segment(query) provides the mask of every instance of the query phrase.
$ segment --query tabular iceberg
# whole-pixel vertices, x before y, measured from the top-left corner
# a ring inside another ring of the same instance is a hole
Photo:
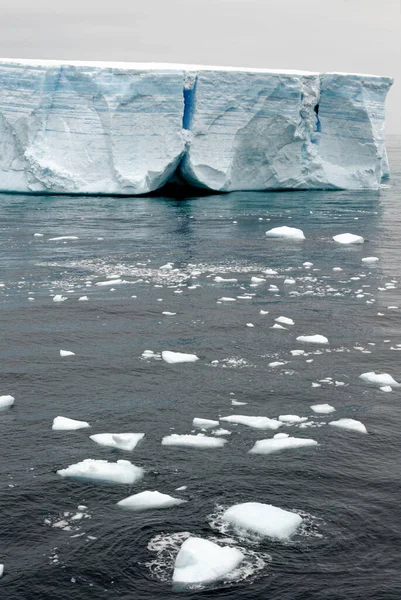
[[[378,76],[163,64],[38,61],[26,59],[0,59],[0,190],[10,192],[135,195],[149,193],[172,180],[217,191],[285,189],[340,189],[377,188],[389,172],[384,140],[385,97],[392,83],[392,78]]]

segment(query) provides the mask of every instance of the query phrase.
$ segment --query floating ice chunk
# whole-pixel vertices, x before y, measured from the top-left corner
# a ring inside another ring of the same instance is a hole
[[[236,298],[228,297],[222,297],[218,300],[221,302],[235,302],[236,300]]]
[[[250,323],[246,323],[246,326],[250,328],[254,328],[254,324]]]
[[[296,531],[301,524],[303,520],[299,514],[276,507],[272,505],[254,502],[247,502],[249,503],[238,504],[231,507],[223,514],[222,519],[238,529],[252,532],[252,533],[283,541],[289,539]]]
[[[73,240],[77,240],[80,238],[77,236],[61,236],[57,237],[49,238],[48,242],[49,241],[58,241]]]
[[[194,418],[192,423],[193,427],[201,428],[206,429],[211,429],[219,426],[219,421],[200,418]]]
[[[112,286],[116,285],[129,283],[129,282],[120,278],[116,279],[111,279],[104,281],[96,282],[95,285],[99,287],[103,287]]]
[[[259,284],[267,282],[266,281],[264,278],[252,276],[251,279],[251,283],[255,284]]]
[[[315,440],[306,438],[297,438],[289,436],[288,438],[277,439],[273,438],[273,439],[258,440],[249,452],[256,454],[269,454],[279,452],[285,450],[299,448],[309,446],[317,446],[318,444]]]
[[[185,485],[181,486],[175,489],[175,491],[183,491],[187,489],[187,487],[188,486]]]
[[[271,430],[275,430],[282,426],[282,423],[275,419],[271,419],[267,417],[259,416],[253,417],[255,416],[235,415],[231,415],[229,416],[220,418],[221,421],[245,425],[253,428],[265,430],[267,429]]]
[[[245,405],[248,403],[244,402],[238,401],[234,399],[231,402],[231,404],[234,406],[238,406]]]
[[[53,419],[52,430],[58,430],[62,431],[75,430],[90,427],[89,423],[84,421],[77,420],[60,416]]]
[[[270,312],[262,309],[260,311],[261,316],[262,315],[266,315]]]
[[[173,434],[167,436],[162,439],[162,445],[171,446],[185,446],[189,447],[210,448],[218,448],[224,446],[227,440],[208,437],[200,433],[196,435],[183,434],[185,435]]]
[[[58,294],[53,297],[53,302],[62,302],[68,299],[66,298],[68,297],[64,297],[60,294]]]
[[[265,235],[272,238],[276,238],[296,240],[305,240],[305,235],[301,229],[286,226],[273,228],[267,231]]]
[[[291,355],[296,356],[302,355],[306,353],[305,352],[304,350],[300,350],[296,349],[297,350],[292,350],[290,351]]]
[[[33,237],[42,237],[45,235],[41,233],[35,233],[34,232]]]
[[[159,267],[159,270],[172,270],[174,268],[173,263],[169,262]]]
[[[63,357],[71,356],[75,355],[75,353],[71,351],[64,350],[60,350],[60,356]]]
[[[103,433],[99,434],[95,434],[90,436],[89,438],[100,445],[122,450],[132,451],[143,438],[146,435],[143,433]]]
[[[195,537],[191,537],[184,541],[176,558],[173,575],[173,582],[180,585],[189,586],[209,583],[223,579],[240,564],[245,556],[236,548],[226,546],[223,547],[204,539]]]
[[[116,504],[120,507],[135,510],[163,509],[182,504],[188,501],[180,499],[161,493],[157,491],[145,491],[132,495],[121,500]]]
[[[169,351],[162,351],[162,359],[169,364],[183,363],[199,361],[199,357],[193,354],[191,354]]]
[[[276,361],[269,363],[268,366],[274,368],[280,366],[287,364],[286,363],[282,361]]]
[[[336,421],[328,422],[331,426],[343,429],[355,431],[362,433],[367,433],[367,430],[364,424],[359,421],[351,418],[343,418]]]
[[[284,284],[291,285],[295,284],[296,282],[296,280],[292,278],[287,278],[284,280]]]
[[[3,576],[4,572],[4,564],[0,564],[0,579]]]
[[[366,257],[362,258],[362,262],[366,264],[371,264],[375,263],[379,261],[379,258],[374,256],[368,256],[370,257]]]
[[[280,324],[276,323],[272,326],[272,328],[277,329],[281,329],[286,330],[286,328]]]
[[[278,274],[279,273],[275,270],[268,268],[262,272],[264,273],[264,274],[269,276],[273,276]]]
[[[329,404],[317,404],[315,405],[311,405],[310,407],[315,413],[328,414],[334,412],[335,412],[335,408]]]
[[[298,336],[296,339],[297,341],[307,343],[323,344],[327,344],[329,343],[328,339],[324,336],[317,334],[316,335],[302,336]]]
[[[173,312],[165,311],[161,313],[165,316],[174,316],[178,313]]]
[[[281,316],[274,319],[278,323],[289,325],[293,325],[295,324],[293,320],[291,318],[283,317],[285,316]]]
[[[226,435],[231,435],[232,432],[226,429],[220,428],[219,429],[212,431],[213,435],[221,436]]]
[[[392,392],[392,387],[388,385],[384,386],[381,386],[380,389],[381,391],[386,392]]]
[[[225,278],[218,276],[217,275],[214,279],[215,282],[220,283],[237,283],[239,279],[235,278]]]
[[[368,372],[364,373],[359,376],[363,381],[377,385],[382,386],[389,385],[395,387],[399,386],[400,384],[394,380],[394,379],[390,374],[386,373],[377,373],[373,372]]]
[[[78,298],[78,301],[87,301],[89,300],[88,296],[82,296]]]
[[[155,354],[152,350],[146,350],[142,353],[142,357],[147,358],[152,358],[156,355]]]
[[[273,436],[273,439],[284,439],[289,437],[289,434],[285,433],[278,433]]]
[[[60,476],[92,481],[121,484],[126,484],[130,485],[140,480],[144,475],[144,469],[136,466],[126,460],[119,460],[116,462],[109,462],[105,460],[86,459],[82,461],[57,471]]]
[[[339,272],[344,270],[343,269],[339,267],[335,267],[334,266],[333,271]]]
[[[9,395],[3,395],[1,396],[0,397],[0,409],[3,409],[11,407],[14,403],[15,399],[13,396]]]
[[[278,418],[279,421],[286,423],[300,423],[308,420],[308,418],[306,417],[301,417],[297,415],[293,415],[289,414],[291,415],[280,415]]]
[[[312,264],[314,263],[310,262],[307,261],[303,263],[303,266],[307,268],[311,267],[314,265]]]
[[[341,234],[334,236],[333,235],[333,240],[338,243],[343,244],[360,244],[364,243],[364,238],[361,236],[356,235],[348,233],[343,233],[345,234]]]

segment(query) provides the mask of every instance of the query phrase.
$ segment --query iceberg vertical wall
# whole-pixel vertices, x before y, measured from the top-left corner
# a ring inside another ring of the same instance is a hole
[[[176,65],[67,62],[2,59],[0,63],[0,191],[84,194],[144,194],[160,188],[177,172],[190,185],[218,191],[280,189],[339,189],[376,188],[389,173],[384,138],[385,98],[393,80],[385,77]]]

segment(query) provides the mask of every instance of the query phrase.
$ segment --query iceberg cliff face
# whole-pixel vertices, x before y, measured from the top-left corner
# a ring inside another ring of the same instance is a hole
[[[84,194],[144,194],[160,188],[178,173],[189,184],[218,191],[280,189],[338,189],[377,188],[388,173],[384,136],[384,116],[385,98],[392,82],[390,78],[371,76],[296,72],[148,64],[114,63],[86,63],[0,59],[0,191]]]

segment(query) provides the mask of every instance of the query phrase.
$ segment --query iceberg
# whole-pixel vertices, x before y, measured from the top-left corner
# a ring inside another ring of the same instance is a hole
[[[231,524],[234,528],[251,532],[261,536],[265,536],[282,541],[288,540],[296,531],[303,521],[302,517],[298,514],[267,504],[255,502],[248,502],[246,503],[234,505],[224,512],[222,519]]]
[[[175,562],[173,576],[173,583],[187,586],[211,583],[223,579],[239,565],[245,556],[236,548],[226,546],[222,547],[215,543],[201,538],[193,537],[189,537],[182,545],[177,555]]]
[[[126,195],[147,194],[172,181],[216,191],[287,189],[377,189],[389,172],[384,136],[386,95],[392,84],[392,78],[371,75],[293,71],[177,64],[92,62],[20,59],[0,59],[0,191],[27,193],[48,193]]]

